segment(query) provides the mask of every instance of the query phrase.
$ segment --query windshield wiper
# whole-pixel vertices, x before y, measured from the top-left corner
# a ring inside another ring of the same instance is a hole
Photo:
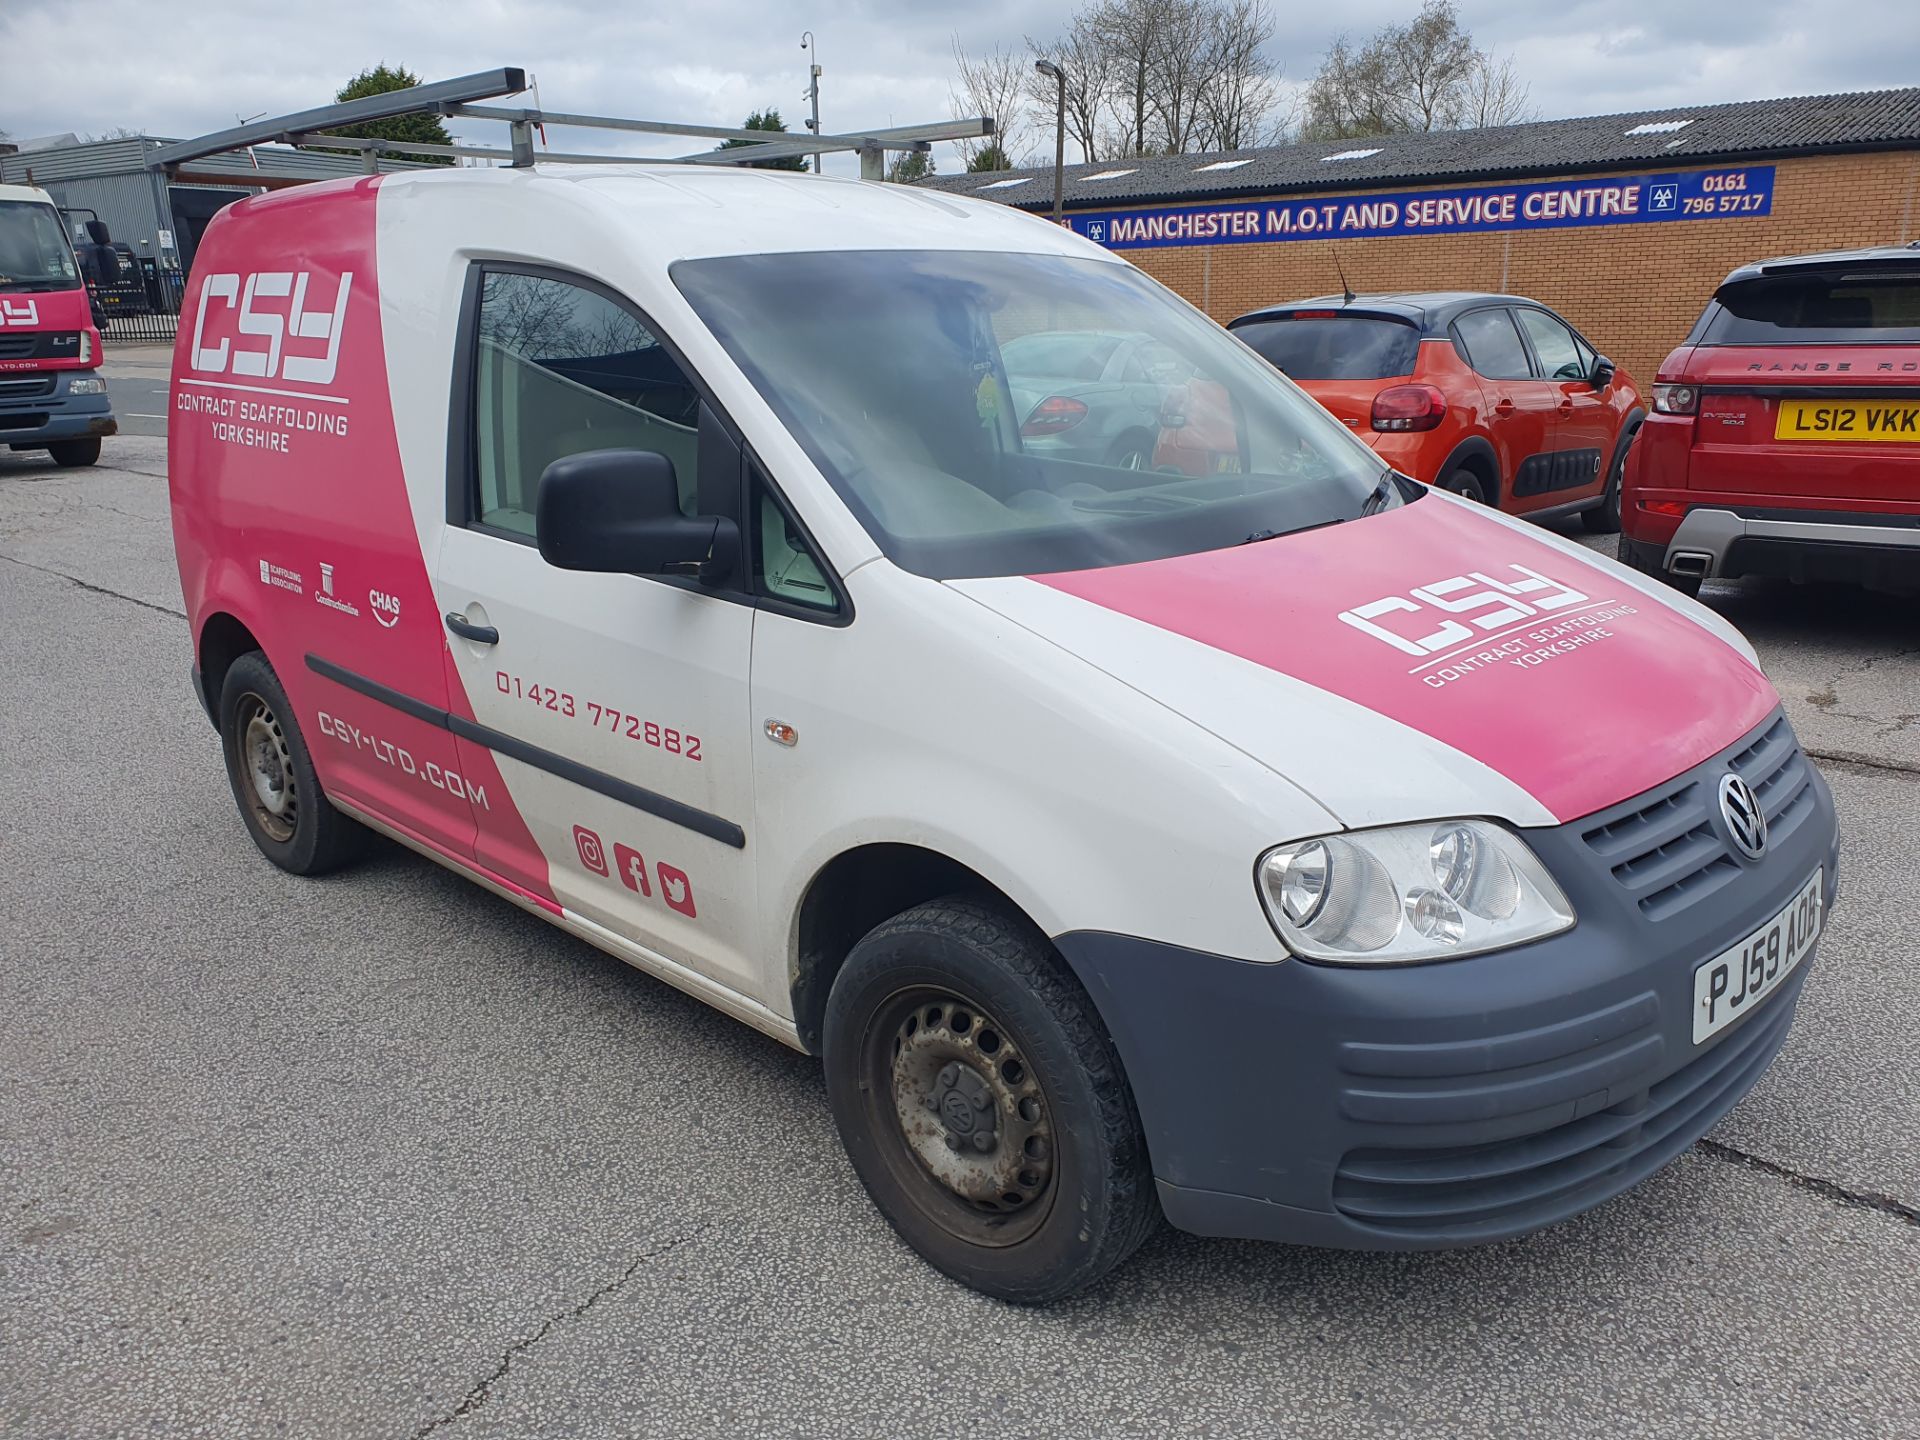
[[[1359,514],[1361,518],[1377,513],[1398,490],[1393,471],[1389,468],[1384,471],[1369,496],[1364,500]],[[1295,535],[1345,522],[1350,517],[1334,516],[1329,519],[1284,530],[1264,529],[1255,531],[1244,538],[1241,544],[1253,544],[1286,535]]]
[[[1394,478],[1394,471],[1390,467],[1383,472],[1372,491],[1362,505],[1360,513],[1362,517],[1374,514],[1384,507],[1389,498],[1396,493],[1398,488]]]

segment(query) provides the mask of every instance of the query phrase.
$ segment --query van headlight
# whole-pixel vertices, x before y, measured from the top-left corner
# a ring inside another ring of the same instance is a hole
[[[1291,952],[1314,959],[1349,964],[1422,962],[1475,954],[1546,937],[1572,926],[1575,918],[1569,901],[1528,846],[1512,832],[1484,820],[1449,820],[1347,833],[1280,845],[1262,855],[1256,867],[1257,886],[1272,923]]]
[[[71,379],[68,384],[68,393],[72,395],[101,395],[107,393],[107,385],[104,379],[96,376],[78,376]]]

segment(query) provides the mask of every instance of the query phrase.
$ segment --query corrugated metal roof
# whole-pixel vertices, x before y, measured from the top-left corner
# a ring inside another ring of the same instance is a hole
[[[1400,135],[1183,156],[1125,157],[1065,167],[1064,204],[1072,210],[1127,204],[1350,189],[1435,181],[1506,178],[1863,149],[1920,146],[1920,88],[1690,106],[1477,129]],[[1043,209],[1052,204],[1051,165],[1003,172],[933,177],[916,183],[945,190],[978,193],[1022,209]],[[1136,167],[1131,174],[1086,185],[1077,182],[1121,165]],[[983,188],[1021,178],[1045,179],[1044,185]]]

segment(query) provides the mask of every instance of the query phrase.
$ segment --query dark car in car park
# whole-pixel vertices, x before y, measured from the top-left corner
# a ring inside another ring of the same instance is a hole
[[[1645,413],[1633,379],[1551,309],[1523,296],[1461,291],[1326,296],[1262,308],[1231,320],[1227,328],[1296,382],[1405,475],[1538,521],[1578,513],[1590,531],[1618,529],[1621,471]]]
[[[1819,253],[1746,264],[1728,274],[1682,344],[1659,367],[1653,388],[1653,408],[1626,474],[1620,558],[1627,564],[1691,594],[1707,579],[1770,576],[1800,581],[1854,581],[1893,591],[1920,589],[1920,246],[1899,246]]]
[[[1187,378],[1190,369],[1154,337],[1122,332],[1074,331],[1034,331],[1005,341],[1002,357],[1025,452],[1049,457],[1131,469],[1150,469],[1169,387]]]

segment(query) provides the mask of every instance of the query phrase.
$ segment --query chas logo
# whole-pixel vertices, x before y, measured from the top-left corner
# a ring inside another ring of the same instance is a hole
[[[398,624],[400,617],[400,600],[396,596],[378,589],[371,589],[369,593],[369,603],[376,620],[385,628],[391,628]]]
[[[342,272],[329,304],[313,284],[313,271],[280,271],[249,274],[218,273],[207,276],[199,298],[192,339],[191,366],[196,371],[327,385],[334,379],[353,273]],[[263,345],[243,345],[241,337],[259,337]]]
[[[1589,596],[1524,565],[1506,565],[1515,578],[1501,579],[1481,571],[1434,581],[1411,590],[1409,596],[1389,595],[1338,614],[1341,621],[1410,655],[1423,658],[1532,617],[1582,603]],[[1396,629],[1377,622],[1389,616],[1396,617]],[[1458,618],[1443,618],[1434,629],[1435,612]]]

